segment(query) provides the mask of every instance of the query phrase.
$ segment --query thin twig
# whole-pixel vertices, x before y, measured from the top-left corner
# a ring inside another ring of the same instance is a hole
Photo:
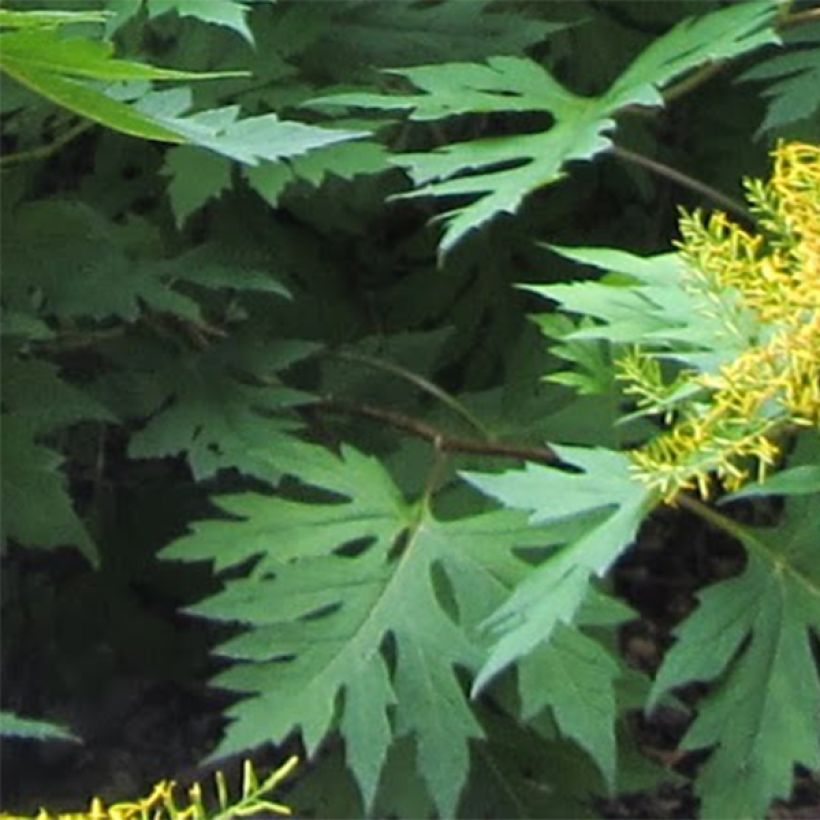
[[[10,167],[19,164],[46,159],[56,153],[65,145],[87,131],[94,127],[96,123],[84,120],[69,129],[53,141],[29,150],[13,153],[0,158],[0,168]]]
[[[799,12],[786,16],[777,23],[777,28],[786,28],[813,22],[820,21],[820,7]]]
[[[820,585],[802,569],[799,564],[792,561],[793,556],[787,551],[781,551],[773,547],[765,538],[759,537],[758,533],[726,516],[718,512],[692,495],[681,493],[675,499],[676,503],[698,516],[716,528],[722,530],[742,543],[748,552],[770,563],[775,573],[784,573],[790,575],[792,580],[803,588],[812,597],[820,596]]]
[[[693,513],[716,528],[721,530],[740,541],[744,541],[748,534],[746,529],[739,523],[715,510],[692,495],[685,493],[679,493],[675,499],[675,503]]]
[[[483,424],[480,419],[456,398],[429,380],[417,373],[396,363],[363,354],[350,351],[330,351],[325,355],[353,363],[357,363],[392,374],[407,381],[436,398],[467,421],[476,431],[487,438],[491,436],[490,432]]]
[[[429,442],[442,452],[452,452],[469,453],[528,461],[551,465],[563,464],[555,451],[548,447],[527,447],[500,442],[484,441],[453,436],[442,430],[421,420],[391,409],[334,398],[325,398],[310,406],[321,411],[355,417],[367,418],[386,424]]]
[[[727,61],[722,60],[707,63],[697,70],[689,75],[679,82],[665,90],[662,95],[665,106],[688,93],[703,84],[722,71]]]
[[[749,222],[754,222],[753,217],[743,203],[725,194],[709,185],[663,163],[633,152],[614,144],[610,150],[613,155],[623,160],[643,167],[658,175],[663,176],[687,188],[703,195]]]
[[[707,82],[722,71],[729,63],[728,59],[710,62],[693,72],[677,83],[667,88],[662,94],[664,106],[685,95]],[[815,8],[792,14],[786,14],[774,21],[774,28],[780,30],[810,23],[820,20],[820,8]],[[658,109],[653,110],[641,105],[630,105],[621,110],[625,112],[652,116],[657,113]]]

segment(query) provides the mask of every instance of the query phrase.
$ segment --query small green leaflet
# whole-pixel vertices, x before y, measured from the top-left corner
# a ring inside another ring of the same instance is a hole
[[[579,395],[613,394],[617,389],[616,381],[612,369],[612,363],[606,347],[596,340],[573,339],[574,332],[593,324],[588,320],[581,320],[577,326],[565,315],[556,312],[544,313],[533,317],[541,332],[551,340],[550,352],[564,360],[573,364],[573,369],[550,373],[546,376],[545,380],[574,388]],[[525,286],[537,292],[539,286]]]
[[[148,223],[135,220],[124,225],[114,222],[79,202],[49,200],[29,203],[17,210],[13,226],[3,232],[4,296],[7,304],[23,313],[83,317],[101,320],[116,316],[133,322],[148,310],[173,314],[195,322],[201,321],[200,305],[180,289],[181,284],[187,283],[210,289],[257,290],[288,297],[288,290],[259,264],[206,243],[170,259],[156,259],[161,249],[156,229]]]
[[[291,298],[288,289],[266,269],[265,262],[260,258],[255,260],[252,254],[225,248],[216,242],[206,242],[170,259],[158,262],[154,267],[156,274],[162,281],[172,285],[184,282],[213,290],[229,289],[239,291],[256,291],[274,294],[286,298]]]
[[[700,595],[700,607],[676,630],[677,642],[666,655],[647,702],[650,709],[666,691],[693,680],[712,681],[719,678],[710,694],[699,705],[698,716],[681,743],[683,749],[715,747],[696,781],[705,817],[763,816],[774,798],[788,799],[792,786],[793,766],[798,763],[812,770],[820,767],[820,686],[809,633],[820,636],[820,521],[816,518],[820,495],[790,497],[779,526],[761,530],[739,525],[735,527],[750,556],[742,575],[712,586]]]
[[[182,17],[186,16],[198,19],[203,22],[226,27],[235,31],[253,45],[254,39],[246,19],[249,6],[241,0],[147,0],[147,6],[150,18],[172,11],[174,11]]]
[[[455,673],[457,666],[473,672],[481,664],[482,652],[469,626],[483,619],[505,594],[511,577],[519,577],[526,564],[511,553],[514,545],[536,546],[540,536],[520,512],[502,511],[446,523],[435,521],[426,511],[405,503],[380,463],[346,446],[342,460],[319,448],[304,445],[302,454],[294,453],[293,464],[300,479],[341,497],[333,503],[306,503],[248,493],[216,499],[219,506],[236,519],[198,523],[192,533],[164,550],[163,557],[186,560],[214,559],[219,567],[234,566],[255,556],[258,560],[247,577],[227,581],[223,591],[197,605],[193,611],[209,618],[247,623],[249,630],[218,650],[239,663],[217,678],[216,684],[254,695],[231,710],[234,719],[216,756],[231,754],[268,741],[279,742],[299,728],[311,754],[337,723],[346,743],[346,757],[369,807],[373,802],[386,756],[397,738],[411,735],[417,744],[417,766],[442,816],[452,815],[468,773],[471,741],[483,735]],[[395,665],[387,665],[386,645],[394,644]],[[281,462],[275,450],[269,458]]]
[[[596,762],[610,788],[614,788],[616,769],[616,744],[615,731],[616,709],[614,682],[620,671],[617,661],[601,644],[575,628],[559,623],[549,641],[535,648],[518,661],[519,688],[522,702],[522,717],[526,720],[532,719],[548,706],[552,709],[556,722],[564,736],[574,738]]]
[[[739,499],[755,497],[779,495],[799,495],[820,493],[820,465],[800,465],[779,471],[761,483],[749,483],[739,490],[721,498],[719,504],[725,504]]]
[[[113,12],[113,20],[109,21],[108,34],[112,34],[145,7],[151,19],[169,12],[175,12],[181,17],[190,17],[205,23],[221,26],[234,30],[250,44],[254,45],[254,38],[246,20],[250,2],[243,0],[108,0],[109,9]]]
[[[275,113],[240,119],[240,106],[234,105],[200,112],[187,116],[179,116],[187,107],[184,92],[175,91],[156,92],[143,98],[139,104],[145,111],[155,111],[156,119],[171,128],[182,137],[178,142],[187,142],[247,165],[254,166],[264,161],[276,162],[286,158],[297,156],[316,148],[366,136],[368,132],[321,128],[294,121],[280,120]],[[178,107],[176,113],[159,111],[172,99]]]
[[[817,132],[817,117],[820,107],[820,23],[787,29],[783,38],[783,51],[766,58],[740,76],[739,81],[754,81],[769,80],[770,84],[763,90],[762,95],[770,100],[764,120],[757,134],[781,130],[797,122],[809,121]]]
[[[387,4],[351,4],[338,15],[320,41],[320,46],[334,67],[340,65],[338,73],[344,77],[342,65],[346,62],[364,67],[379,66],[404,66],[427,62],[480,59],[487,53],[487,44],[492,43],[492,54],[520,54],[534,44],[543,41],[549,34],[567,27],[565,23],[546,22],[540,19],[519,16],[520,12],[506,13],[503,5],[499,7],[488,0],[448,0],[434,4],[419,4],[411,0],[392,0]]]
[[[289,148],[280,146],[278,155],[257,164],[247,165],[242,169],[242,174],[254,190],[273,207],[277,206],[281,195],[289,185],[301,180],[317,187],[330,175],[350,179],[360,174],[374,174],[389,168],[384,148],[376,143],[359,140],[345,141],[361,135],[357,132],[344,132],[312,128],[295,135]],[[166,156],[165,171],[172,179],[168,189],[177,224],[181,226],[190,214],[231,187],[231,163],[229,157],[188,146],[180,146],[169,151]]]
[[[616,344],[639,344],[642,348],[660,352],[664,358],[673,359],[692,368],[707,369],[735,359],[752,344],[760,324],[733,299],[730,290],[721,302],[722,311],[715,311],[712,302],[684,286],[684,270],[677,254],[642,257],[611,248],[571,248],[550,246],[551,250],[573,261],[626,276],[626,281],[607,279],[541,286],[528,284],[522,288],[558,302],[563,310],[595,319],[596,323],[586,323],[565,336],[565,340],[604,340]]]
[[[61,727],[49,722],[23,717],[9,711],[0,711],[0,737],[16,737],[28,739],[49,740],[57,740],[77,742],[78,738]]]
[[[201,150],[190,146],[181,146],[170,150],[166,153],[164,173],[171,178],[168,188],[168,194],[177,226],[181,228],[189,216],[200,208],[208,201],[220,195],[231,188],[231,161],[218,154]]]
[[[527,726],[505,719],[505,715],[477,706],[487,738],[476,750],[474,768],[460,808],[460,817],[529,818],[577,819],[598,816],[592,809],[590,795],[601,793],[605,788],[600,775],[576,746],[556,738],[546,738]]]
[[[404,196],[465,197],[471,200],[442,214],[446,225],[439,252],[444,256],[469,232],[480,227],[499,213],[515,213],[528,193],[559,180],[568,161],[591,159],[612,145],[606,134],[616,127],[612,115],[628,104],[662,105],[658,89],[703,62],[733,57],[778,40],[769,25],[777,6],[768,0],[734,5],[682,23],[653,42],[601,97],[591,98],[571,94],[537,63],[520,57],[491,56],[485,65],[470,63],[447,63],[390,71],[409,80],[420,92],[415,94],[350,93],[316,99],[313,104],[401,111],[409,110],[412,121],[433,121],[458,115],[498,112],[547,112],[554,120],[554,126],[542,132],[485,138],[442,146],[427,153],[397,155],[395,163],[408,169],[416,190]]]
[[[36,437],[24,418],[3,414],[1,430],[3,459],[2,484],[3,511],[2,526],[3,540],[13,538],[28,546],[51,548],[75,545],[92,564],[98,564],[97,550],[85,527],[74,510],[65,485],[65,481],[59,469],[63,462],[62,456],[55,451],[36,443]],[[42,512],[47,509],[48,516]]]
[[[243,174],[253,189],[272,206],[276,207],[283,192],[292,184],[300,180],[317,187],[331,176],[349,180],[359,175],[379,173],[392,167],[387,161],[387,153],[379,143],[357,140],[322,146],[303,155],[290,158],[286,161],[243,168]]]
[[[474,691],[478,691],[507,666],[530,653],[544,641],[548,641],[559,624],[571,624],[588,593],[592,576],[603,574],[634,539],[639,525],[657,499],[631,477],[627,455],[601,448],[554,446],[562,462],[580,469],[574,473],[530,463],[524,470],[511,470],[497,475],[473,473],[463,474],[467,481],[506,506],[531,511],[532,523],[564,523],[575,526],[576,533],[550,542],[561,546],[517,586],[508,599],[485,623],[497,640],[474,683]]]
[[[82,203],[53,199],[28,203],[17,210],[13,224],[3,232],[4,298],[9,306],[41,315],[80,316],[102,319],[114,316],[133,321],[142,313],[141,302],[157,309],[192,318],[198,317],[199,308],[192,300],[170,288],[159,276],[157,268],[140,260],[152,252],[154,240],[153,228],[136,222],[129,225],[114,223]]]
[[[3,541],[11,537],[26,545],[47,548],[75,545],[93,565],[98,561],[97,550],[84,525],[75,512],[65,486],[65,479],[59,469],[63,462],[61,454],[39,442],[42,437],[76,422],[88,419],[113,420],[106,409],[75,387],[61,379],[53,365],[32,359],[22,361],[5,349],[3,355],[3,380],[2,449],[3,455],[2,488],[3,507],[2,526]]]
[[[196,480],[208,479],[220,470],[233,468],[264,481],[276,482],[279,476],[274,464],[257,453],[276,442],[288,442],[290,433],[301,425],[289,410],[293,405],[305,402],[309,397],[282,384],[275,373],[315,349],[311,343],[268,342],[260,338],[253,339],[235,335],[202,351],[181,351],[176,347],[148,337],[143,338],[136,354],[132,343],[104,349],[103,353],[120,366],[121,370],[99,381],[99,392],[122,416],[146,419],[144,426],[130,437],[129,455],[134,458],[164,457],[184,453]]]

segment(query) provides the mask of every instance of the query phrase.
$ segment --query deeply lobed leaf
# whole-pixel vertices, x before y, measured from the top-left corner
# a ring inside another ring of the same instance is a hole
[[[455,115],[512,112],[540,112],[549,114],[555,124],[536,133],[484,138],[442,146],[427,153],[397,155],[395,162],[408,169],[416,189],[407,196],[462,197],[469,201],[445,212],[442,217],[447,226],[440,243],[440,254],[447,254],[459,241],[500,213],[515,213],[529,192],[559,180],[567,163],[576,160],[588,160],[612,146],[607,134],[615,128],[614,114],[626,105],[662,105],[658,89],[705,61],[734,57],[778,40],[769,25],[775,6],[767,0],[734,5],[693,20],[685,21],[654,41],[600,97],[587,98],[571,93],[535,62],[517,57],[488,57],[486,64],[453,63],[392,70],[418,88],[420,93],[387,95],[368,93],[349,93],[314,100],[316,104],[410,112],[410,118],[422,122],[447,118]]]

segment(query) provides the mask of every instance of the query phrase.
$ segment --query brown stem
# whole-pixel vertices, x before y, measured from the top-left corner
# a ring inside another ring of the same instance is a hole
[[[613,155],[623,160],[643,167],[658,175],[666,177],[680,185],[703,195],[749,222],[754,222],[753,217],[743,203],[730,197],[709,185],[663,163],[633,152],[614,144],[610,150]]]
[[[662,94],[665,106],[707,82],[722,71],[730,61],[726,60],[720,60],[713,62],[709,62],[677,83],[667,88]],[[820,21],[820,8],[815,8],[792,14],[787,14],[774,21],[775,29],[781,30],[804,24]],[[657,113],[657,109],[652,110],[640,105],[630,105],[623,109],[624,112],[651,116]]]
[[[723,60],[707,63],[699,69],[664,91],[662,96],[664,101],[665,106],[688,93],[703,84],[722,71],[727,61]]]
[[[429,442],[441,452],[452,452],[469,453],[528,461],[551,465],[563,464],[556,452],[548,447],[528,447],[498,442],[484,441],[454,436],[421,420],[391,409],[334,398],[326,398],[310,406],[321,411],[336,414],[370,419],[386,424]]]

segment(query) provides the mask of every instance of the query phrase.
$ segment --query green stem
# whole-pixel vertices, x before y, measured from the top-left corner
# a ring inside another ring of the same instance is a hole
[[[493,435],[477,416],[453,396],[424,377],[398,364],[364,354],[342,351],[332,351],[328,355],[341,360],[364,365],[379,370],[390,373],[412,384],[440,401],[465,420],[486,439],[491,440]]]
[[[94,127],[97,123],[86,121],[82,121],[69,129],[52,142],[29,150],[10,154],[0,158],[0,168],[5,168],[24,163],[46,159],[58,152],[65,145],[87,131]]]
[[[743,525],[722,514],[693,496],[686,494],[681,494],[674,500],[682,507],[688,510],[718,529],[723,531],[746,544],[753,540],[756,547],[768,554],[770,550],[761,542],[757,541]]]
[[[432,498],[436,491],[447,461],[447,451],[444,449],[441,437],[437,437],[433,443],[433,462],[428,472],[422,493],[422,504],[424,509],[429,510],[431,505]]]
[[[725,194],[709,185],[665,164],[628,150],[617,145],[613,145],[610,151],[613,155],[623,160],[640,166],[658,175],[669,179],[712,200],[723,207],[750,222],[754,222],[753,217],[743,203]]]
[[[800,572],[798,568],[789,562],[788,554],[774,550],[764,541],[756,537],[749,528],[718,512],[691,495],[681,494],[676,499],[676,503],[698,516],[716,528],[721,530],[740,541],[747,550],[769,564],[776,573],[787,574],[813,597],[820,595],[820,586],[810,578]]]

